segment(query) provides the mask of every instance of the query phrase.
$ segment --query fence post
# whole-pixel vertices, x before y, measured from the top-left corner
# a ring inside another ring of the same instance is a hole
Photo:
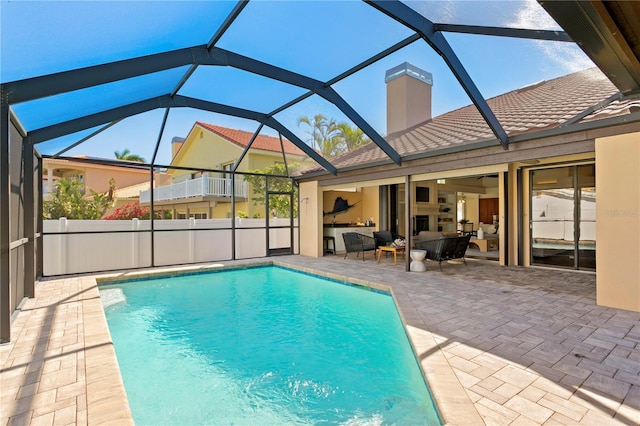
[[[58,271],[61,275],[67,273],[67,235],[59,235],[59,254]],[[58,232],[67,232],[67,218],[62,216],[59,220],[59,228]]]
[[[194,236],[195,232],[190,230],[195,229],[196,219],[192,217],[189,220],[188,242],[189,246],[189,261],[191,262],[195,262],[195,240]]]
[[[139,228],[139,218],[133,218],[132,221],[132,236],[132,243],[131,247],[132,253],[131,264],[133,268],[138,267],[138,261],[139,255],[138,257],[139,245],[139,233],[137,232]]]

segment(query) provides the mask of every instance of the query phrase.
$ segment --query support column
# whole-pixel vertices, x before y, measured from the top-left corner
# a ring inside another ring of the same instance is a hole
[[[405,189],[404,193],[405,197],[405,227],[404,231],[405,239],[405,271],[410,272],[410,253],[412,241],[411,230],[411,222],[412,206],[411,201],[412,197],[411,182],[411,176],[407,175],[405,178]]]
[[[34,148],[32,143],[27,140],[23,140],[23,146],[22,155],[24,170],[23,193],[24,200],[23,209],[24,235],[27,241],[24,247],[24,297],[35,297],[35,226],[34,171]]]
[[[43,159],[38,154],[38,166],[36,183],[38,183],[38,195],[35,215],[37,216],[36,227],[36,232],[38,236],[38,240],[36,252],[36,279],[40,279],[43,274],[44,244],[43,227],[43,190],[41,184],[43,180]]]
[[[9,219],[10,210],[9,206],[10,180],[9,157],[9,105],[3,101],[0,105],[0,207],[0,249],[0,343],[8,342],[10,339],[11,323],[10,300],[10,224]]]
[[[596,273],[596,300],[598,305],[640,312],[640,266],[638,262],[640,255],[640,173],[637,166],[640,159],[640,132],[637,132],[595,139],[596,174],[595,178],[596,194],[596,222],[597,226]]]
[[[299,189],[300,204],[299,211],[299,241],[300,239],[299,254],[312,257],[323,257],[323,217],[322,213],[323,207],[323,194],[316,180],[312,182],[304,182],[300,184]]]

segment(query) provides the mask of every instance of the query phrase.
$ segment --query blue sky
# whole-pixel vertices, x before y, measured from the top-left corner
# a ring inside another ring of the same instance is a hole
[[[4,0],[0,2],[1,40],[0,76],[3,82],[200,44],[208,42],[235,2],[128,1],[94,2],[85,1],[9,2]],[[218,43],[219,47],[324,81],[333,77],[410,35],[409,30],[361,1],[254,1],[245,8],[240,16]],[[542,80],[558,77],[593,65],[579,49],[572,44],[456,34],[446,34],[447,39],[484,96],[488,98]],[[384,74],[387,69],[406,61],[433,73],[433,110],[436,115],[467,105],[470,101],[440,57],[424,41],[418,41],[333,86],[381,135],[386,133],[386,106]],[[29,130],[109,107],[114,107],[167,93],[177,84],[187,68],[181,68],[22,105],[13,108]],[[199,67],[179,94],[268,113],[306,90],[227,67]],[[537,29],[560,29],[534,0],[518,1],[467,1],[406,2],[410,6],[435,22]],[[112,158],[115,150],[129,149],[150,161],[164,111],[156,110],[123,121],[71,151],[66,155],[89,155]],[[196,120],[252,131],[259,125],[255,122],[188,109],[175,109],[170,113],[156,162],[169,164],[171,137],[186,135]],[[349,121],[337,108],[316,95],[275,117],[303,139],[308,139],[304,129],[296,124],[299,117],[320,113],[340,121]],[[89,131],[37,145],[41,152],[51,154],[87,135]]]

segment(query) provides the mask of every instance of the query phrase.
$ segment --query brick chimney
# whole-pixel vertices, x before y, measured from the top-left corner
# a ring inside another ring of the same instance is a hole
[[[176,155],[179,150],[183,144],[185,140],[185,138],[176,136],[172,138],[171,146],[171,150],[172,154],[171,159],[175,158]]]
[[[432,90],[433,81],[432,74],[406,62],[386,71],[385,76],[385,81],[387,88],[387,134],[393,133],[404,130],[432,118],[431,112]]]

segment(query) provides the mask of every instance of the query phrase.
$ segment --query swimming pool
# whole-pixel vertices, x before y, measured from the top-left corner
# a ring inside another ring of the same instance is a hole
[[[393,301],[390,295],[336,282],[278,267],[253,268],[125,282],[100,286],[100,292],[134,420],[138,424],[345,424],[349,425],[408,424],[441,424]]]

